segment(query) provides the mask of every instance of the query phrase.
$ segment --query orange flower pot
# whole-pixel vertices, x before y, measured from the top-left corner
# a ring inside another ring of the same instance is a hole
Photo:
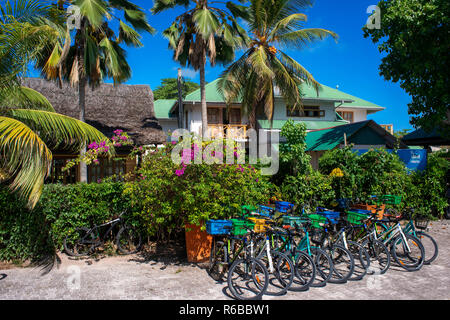
[[[213,237],[206,232],[201,230],[201,226],[186,224],[185,228],[186,249],[188,262],[193,263],[200,263],[209,261],[211,248]]]

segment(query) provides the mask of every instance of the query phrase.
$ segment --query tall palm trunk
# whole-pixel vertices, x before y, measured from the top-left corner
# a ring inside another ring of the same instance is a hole
[[[201,99],[201,103],[202,125],[202,133],[204,140],[205,138],[209,139],[208,128],[207,107],[206,97],[205,78],[206,56],[206,45],[205,45],[202,50],[202,59],[200,67],[200,83]]]
[[[80,78],[79,85],[79,107],[80,115],[79,120],[83,122],[85,122],[85,109],[86,87],[86,80],[85,76],[81,76]],[[87,165],[85,162],[81,161],[79,165],[80,165],[80,182],[84,183],[88,183],[87,170]],[[86,152],[86,145],[84,145],[80,152],[83,156]]]

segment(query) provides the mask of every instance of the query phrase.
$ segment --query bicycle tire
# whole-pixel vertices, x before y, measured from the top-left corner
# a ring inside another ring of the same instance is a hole
[[[66,253],[71,256],[76,257],[88,256],[92,250],[95,244],[95,237],[92,233],[90,229],[85,227],[81,227],[74,230],[71,234],[67,235],[63,241],[63,246]],[[83,245],[83,241],[88,242]]]
[[[384,243],[379,240],[375,239],[367,239],[361,244],[366,251],[369,255],[370,259],[370,266],[368,267],[367,274],[382,274],[386,273],[390,266],[391,260],[391,255],[389,250]]]
[[[117,234],[116,239],[116,245],[120,253],[126,255],[133,254],[139,252],[141,248],[142,244],[142,239],[141,235],[136,228],[128,225],[126,225],[121,228]]]
[[[292,285],[289,290],[297,292],[300,291],[308,291],[315,279],[316,275],[316,267],[314,262],[310,256],[306,252],[302,251],[296,251],[297,258],[295,260],[295,277]]]
[[[362,280],[367,273],[370,266],[370,257],[368,253],[361,244],[353,241],[347,241],[347,245],[348,249],[352,254],[354,259],[355,264],[354,269],[352,276],[347,280],[351,281],[357,281]]]
[[[209,261],[208,272],[207,270],[209,276],[216,281],[222,281],[225,275],[226,269],[226,264],[228,260],[228,249],[225,243],[221,241],[213,241],[211,249],[210,259]]]
[[[399,266],[408,271],[417,271],[421,269],[424,263],[425,257],[425,250],[422,244],[418,238],[413,236],[409,234],[404,234],[405,237],[411,250],[414,250],[414,252],[407,252],[406,249],[407,248],[403,238],[400,234],[391,241],[391,255],[393,256],[394,260]]]
[[[245,259],[238,259],[232,264],[228,272],[227,281],[229,290],[235,299],[240,300],[260,300],[266,291],[269,284],[269,275],[264,263],[254,258],[249,258]],[[241,286],[236,282],[241,280],[245,283],[245,287]],[[247,291],[250,295],[244,295]]]
[[[313,257],[313,260],[315,264],[317,272],[314,281],[310,286],[313,287],[322,287],[326,286],[327,282],[331,278],[333,270],[333,266],[332,261],[328,254],[322,249],[315,247],[311,247],[311,253]]]
[[[269,260],[267,256],[267,250],[263,250],[256,258],[264,263],[269,273],[269,285],[265,293],[267,295],[276,296],[280,296],[286,294],[288,290],[291,286],[293,282],[295,274],[295,269],[294,265],[289,257],[285,254],[276,250],[270,250],[270,254],[272,259],[273,272],[270,271]]]
[[[438,255],[438,245],[434,238],[430,235],[429,234],[422,231],[416,231],[416,235],[419,239],[424,247],[425,251],[425,257],[424,264],[427,265],[431,264],[437,257]],[[431,254],[428,252],[432,252]]]
[[[353,273],[354,267],[354,259],[352,254],[349,250],[344,247],[340,245],[334,245],[333,247],[329,248],[328,252],[333,264],[333,271],[328,283],[341,284],[346,283]]]

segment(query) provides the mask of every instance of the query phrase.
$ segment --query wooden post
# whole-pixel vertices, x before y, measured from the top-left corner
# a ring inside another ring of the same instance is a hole
[[[344,144],[346,148],[347,146],[347,137],[345,132],[344,134]]]

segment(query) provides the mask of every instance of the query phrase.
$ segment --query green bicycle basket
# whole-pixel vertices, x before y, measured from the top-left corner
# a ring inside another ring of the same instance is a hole
[[[231,234],[235,236],[241,236],[245,235],[249,232],[248,229],[252,229],[253,230],[255,226],[255,223],[251,221],[242,219],[231,219],[232,225],[232,227]]]
[[[284,226],[296,227],[295,226],[295,225],[300,226],[300,225],[309,220],[305,217],[297,216],[282,216],[282,222]]]
[[[391,195],[385,195],[381,196],[381,203],[392,205],[397,205],[401,203],[402,199],[402,197],[401,196]]]
[[[255,212],[259,209],[257,207],[250,205],[245,205],[241,206],[241,212],[242,216],[247,216],[253,212]]]
[[[306,216],[311,222],[311,226],[314,228],[320,229],[324,227],[324,226],[327,222],[327,218],[321,215],[315,214],[311,214]]]
[[[360,225],[364,224],[364,220],[367,220],[370,216],[370,215],[354,212],[349,211],[348,213],[347,211],[347,221],[352,224],[355,224]]]

